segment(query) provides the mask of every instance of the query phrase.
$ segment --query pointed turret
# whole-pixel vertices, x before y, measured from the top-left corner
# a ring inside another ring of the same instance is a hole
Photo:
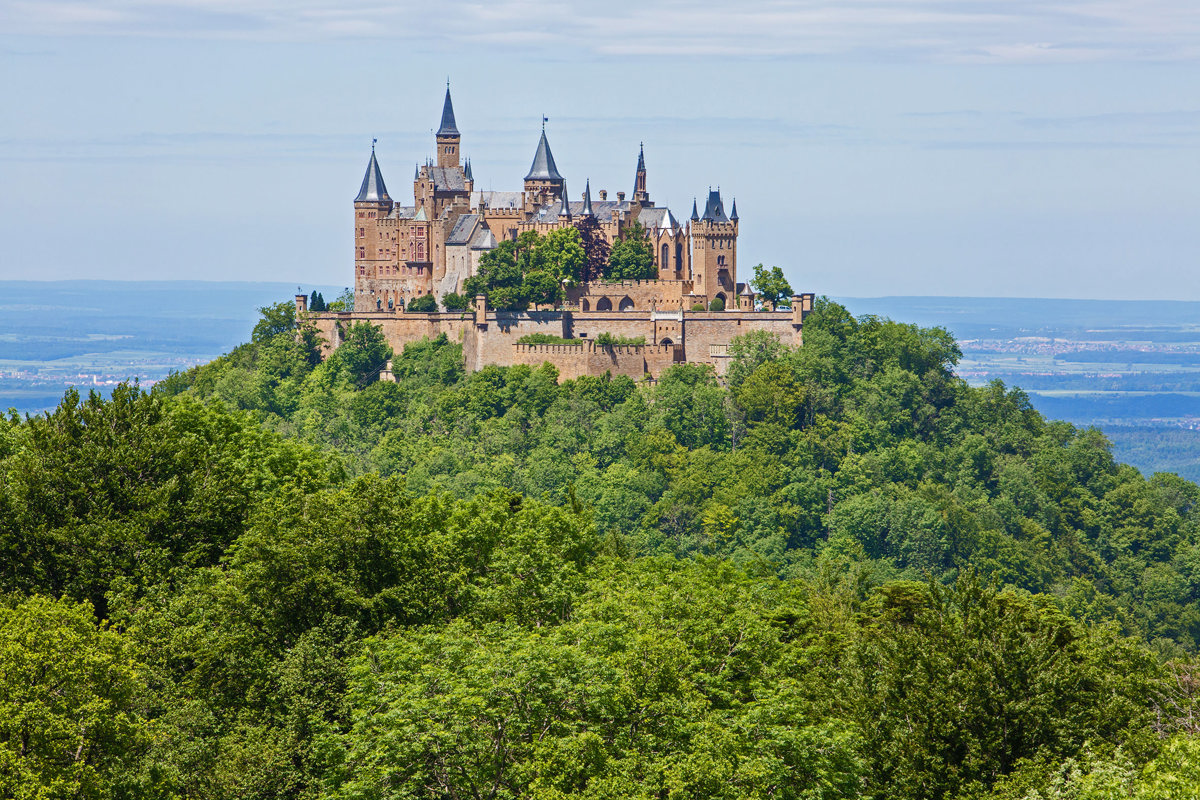
[[[465,173],[465,179],[469,181],[473,181],[473,176],[470,159],[466,160]]]
[[[635,184],[632,198],[634,202],[644,206],[650,206],[649,197],[646,185],[646,170],[644,158],[644,146],[641,142],[639,145],[639,153],[635,177]]]
[[[370,158],[358,196],[355,198],[355,202],[368,202],[391,203],[377,160],[373,143]]]
[[[698,213],[697,202],[694,197],[693,205],[693,209],[690,218],[693,221],[698,221],[700,218]]]
[[[448,81],[446,91],[440,126],[435,135],[437,146],[437,167],[458,167],[460,163],[460,133],[457,128],[450,93]]]
[[[563,178],[558,171],[548,143],[544,126],[541,135],[529,173],[525,177],[525,181],[533,180],[562,182]]]
[[[569,196],[566,190],[566,185],[564,180],[561,206],[559,216],[560,220],[570,221],[571,217],[569,200]]]
[[[414,182],[420,180],[420,168],[419,164],[414,164]]]
[[[460,136],[460,131],[457,129],[449,86],[447,84],[440,126],[437,132],[437,136]]]
[[[585,185],[584,202],[581,212],[581,216],[588,217],[594,217],[594,212],[592,206],[590,192],[590,179],[588,179]]]
[[[736,221],[739,219],[736,206],[736,198],[734,198],[732,203],[731,212],[729,219],[732,221]]]
[[[543,122],[541,135],[531,167],[524,180],[526,212],[532,212],[564,197],[564,179],[558,171],[548,143]]]

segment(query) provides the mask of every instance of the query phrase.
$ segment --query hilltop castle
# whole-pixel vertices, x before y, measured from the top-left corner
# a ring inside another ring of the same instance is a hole
[[[772,330],[788,342],[799,343],[803,315],[812,307],[812,294],[798,295],[787,312],[761,308],[749,287],[737,280],[738,217],[735,200],[727,215],[720,192],[709,189],[702,214],[696,201],[686,224],[650,198],[644,152],[639,148],[632,193],[617,192],[615,201],[604,190],[593,200],[589,181],[579,201],[572,201],[554,159],[544,126],[521,191],[477,191],[470,160],[465,160],[448,86],[435,139],[437,156],[414,168],[412,206],[399,205],[390,197],[373,147],[354,207],[355,243],[354,310],[337,314],[309,314],[333,349],[338,345],[344,322],[366,320],[381,326],[397,353],[410,341],[443,333],[463,342],[468,370],[486,365],[553,362],[564,378],[606,372],[653,377],[675,362],[696,361],[711,363],[722,374],[731,338],[754,329]],[[403,310],[416,297],[431,295],[439,304],[448,293],[462,293],[466,280],[478,271],[481,254],[529,230],[543,233],[591,220],[610,245],[639,222],[651,243],[656,280],[587,283],[569,288],[562,308],[516,312],[489,310],[484,296],[475,297],[475,310],[414,313]],[[601,333],[646,341],[645,345],[608,348],[593,345]],[[558,345],[523,344],[517,341],[529,333],[544,333],[572,341]],[[306,313],[302,296],[297,295],[297,310]]]

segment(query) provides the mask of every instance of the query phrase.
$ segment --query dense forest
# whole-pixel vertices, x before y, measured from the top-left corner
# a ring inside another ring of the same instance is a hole
[[[69,393],[55,412],[0,424],[0,796],[23,798],[832,798],[1018,800],[1200,797],[1197,654],[1200,639],[1200,487],[1168,473],[1149,478],[1115,461],[1102,434],[1043,419],[1018,388],[970,388],[952,373],[960,350],[947,332],[862,316],[822,299],[805,323],[802,349],[754,333],[736,340],[726,381],[699,365],[676,365],[655,383],[594,377],[562,382],[549,365],[463,372],[460,345],[440,338],[392,354],[376,328],[353,324],[330,359],[286,303],[266,308],[249,344],[145,391],[127,385],[106,399]],[[390,357],[396,382],[376,380]]]

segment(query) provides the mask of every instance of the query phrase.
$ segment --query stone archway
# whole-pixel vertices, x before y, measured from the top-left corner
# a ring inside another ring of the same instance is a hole
[[[585,298],[581,298],[580,302],[581,310],[585,312],[590,310],[590,306],[589,301]]]
[[[606,297],[601,297],[596,304],[596,311],[612,311],[612,303],[610,299]]]
[[[634,309],[634,302],[630,297],[626,296],[620,300],[619,307],[619,311],[628,311]]]
[[[665,337],[660,341],[660,345],[669,346],[673,345],[673,341],[669,337]]]

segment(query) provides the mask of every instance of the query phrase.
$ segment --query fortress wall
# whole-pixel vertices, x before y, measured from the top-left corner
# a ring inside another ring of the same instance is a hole
[[[655,378],[675,362],[676,347],[672,346],[636,346],[596,347],[593,343],[584,341],[579,346],[569,345],[512,345],[511,363],[536,367],[545,362],[551,363],[559,372],[559,381],[573,379],[586,375],[599,377],[609,372],[614,376],[624,375],[639,381],[648,373]]]
[[[471,325],[471,312],[452,312],[412,313],[397,312],[308,314],[308,320],[315,324],[325,342],[322,353],[326,357],[341,344],[341,334],[338,328],[339,322],[343,329],[356,322],[368,321],[382,329],[385,337],[395,353],[399,354],[407,344],[427,338],[433,338],[444,332],[451,341],[462,341],[467,328]]]
[[[463,339],[465,367],[470,372],[477,371],[488,364],[507,365],[513,363],[513,347],[521,337],[531,334],[544,334],[558,337],[569,338],[567,331],[568,314],[560,311],[514,312],[488,310],[483,326],[470,323]]]
[[[799,346],[801,339],[800,328],[793,325],[793,315],[789,312],[741,312],[737,311],[707,312],[684,312],[684,339],[685,357],[688,362],[712,364],[718,375],[724,375],[728,361],[727,348],[734,337],[758,330],[765,330],[776,334],[784,344]]]
[[[620,310],[621,301],[627,299],[633,303],[632,311],[677,310],[690,307],[692,301],[684,299],[692,289],[692,281],[674,280],[646,280],[642,281],[594,282],[567,289],[567,301],[583,310],[585,303],[587,311],[596,311],[600,299],[607,298],[614,311]]]
[[[669,366],[682,361],[711,364],[719,375],[724,375],[728,362],[728,346],[734,337],[757,330],[774,332],[785,344],[800,346],[801,338],[798,316],[789,311],[659,312],[642,311],[584,312],[544,311],[525,312],[487,311],[478,321],[475,312],[468,312],[307,314],[327,343],[324,356],[341,344],[338,322],[345,328],[353,322],[368,321],[381,327],[392,349],[399,354],[408,343],[445,334],[450,340],[463,342],[465,369],[475,372],[489,364],[504,366],[523,364],[535,367],[547,361],[556,366],[563,380],[608,372],[640,380],[646,373],[657,379]],[[645,337],[647,345],[604,348],[595,347],[594,341],[602,332],[625,338]],[[517,340],[532,333],[580,340],[580,345],[518,345]]]

